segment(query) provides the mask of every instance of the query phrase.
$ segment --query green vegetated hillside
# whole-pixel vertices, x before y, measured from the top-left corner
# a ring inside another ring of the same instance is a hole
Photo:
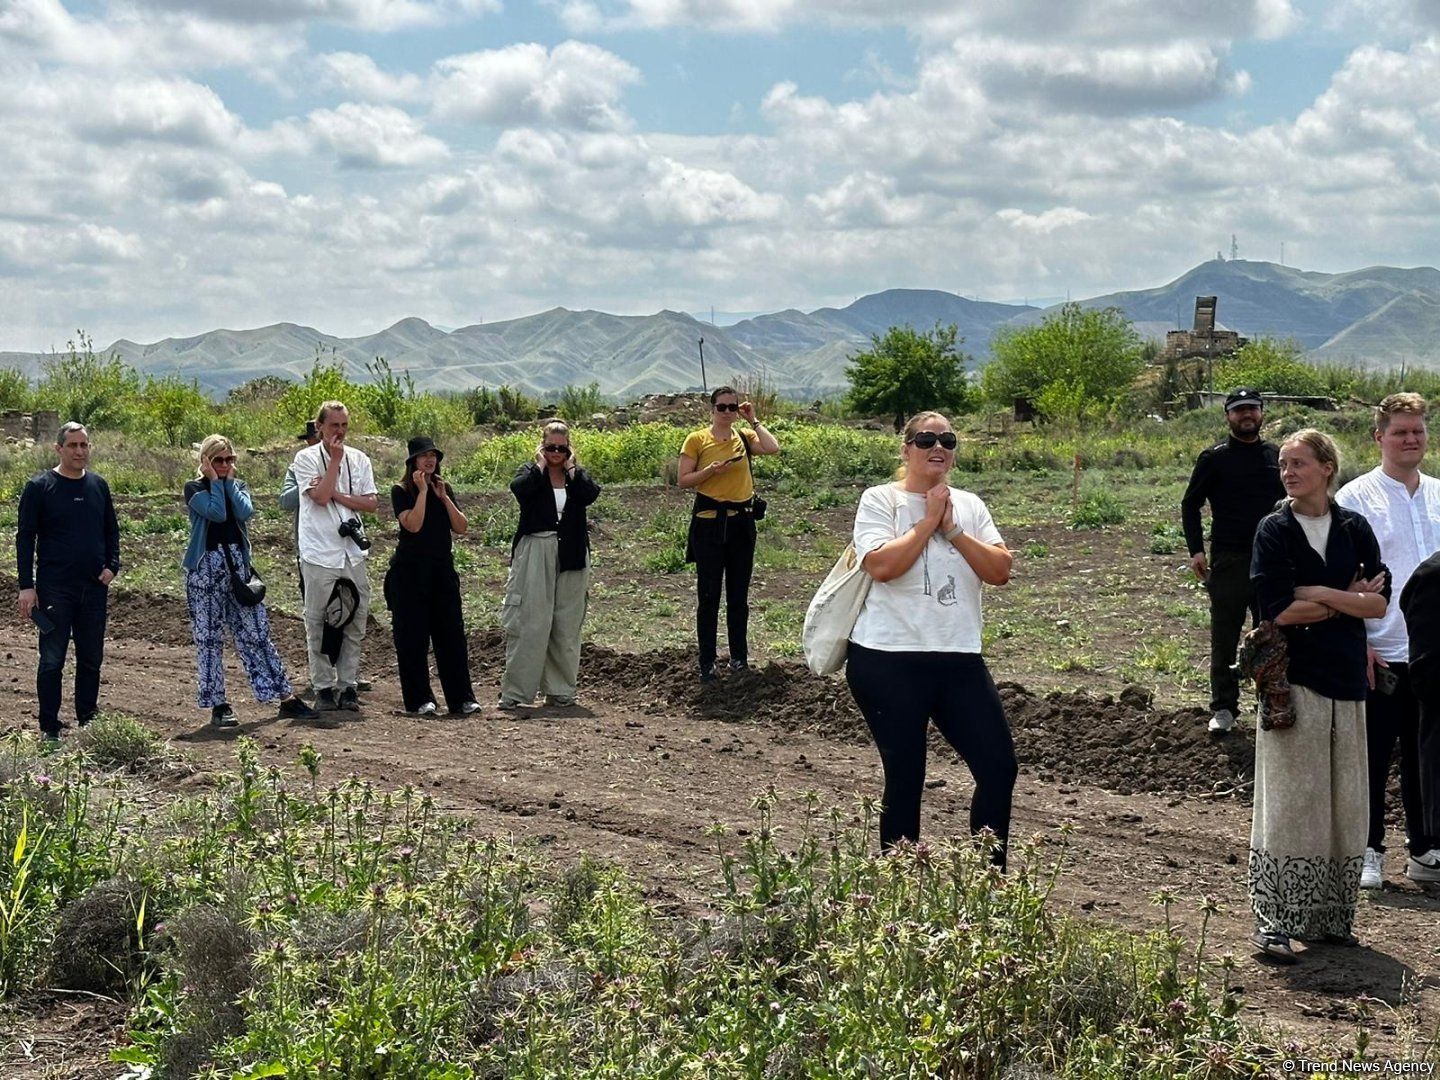
[[[412,317],[374,334],[347,339],[289,322],[250,330],[215,330],[202,335],[143,344],[120,339],[107,348],[143,374],[194,379],[213,397],[260,375],[302,376],[319,350],[357,372],[377,356],[384,356],[396,371],[409,371],[422,390],[464,390],[477,385],[526,387],[539,394],[594,381],[611,398],[700,387],[700,343],[702,337],[708,385],[757,378],[796,397],[824,396],[845,386],[844,361],[891,326],[955,325],[974,361],[983,363],[997,331],[1034,324],[1052,310],[979,301],[936,290],[894,289],[863,297],[843,308],[824,308],[808,313],[790,309],[719,327],[671,310],[638,317],[557,308],[521,318],[443,331]],[[1216,295],[1220,323],[1249,337],[1291,338],[1317,357],[1375,367],[1440,363],[1440,270],[1376,267],[1340,274],[1315,273],[1264,262],[1213,260],[1156,289],[1103,295],[1080,302],[1087,308],[1117,306],[1145,337],[1162,338],[1166,330],[1190,326],[1195,295]],[[43,355],[2,352],[0,363],[35,377]]]

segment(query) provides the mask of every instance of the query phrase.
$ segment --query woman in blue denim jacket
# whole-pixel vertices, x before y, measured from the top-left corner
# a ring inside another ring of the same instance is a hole
[[[186,594],[197,658],[198,706],[211,709],[211,723],[218,727],[236,727],[239,720],[226,698],[222,654],[225,632],[228,627],[258,702],[280,700],[280,716],[314,720],[319,715],[295,695],[272,639],[265,605],[241,606],[231,589],[231,566],[238,570],[250,567],[250,546],[246,523],[255,512],[247,486],[235,477],[235,452],[228,438],[214,433],[201,442],[198,477],[186,484],[183,495],[190,514],[191,536],[182,564],[186,572]]]

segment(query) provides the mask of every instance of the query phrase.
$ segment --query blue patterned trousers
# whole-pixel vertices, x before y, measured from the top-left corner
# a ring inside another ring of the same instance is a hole
[[[198,706],[208,709],[226,702],[222,653],[227,627],[233,640],[257,702],[267,702],[289,697],[292,691],[283,664],[272,641],[265,606],[243,607],[236,600],[230,586],[228,567],[221,551],[206,551],[197,569],[186,571],[186,594],[197,658]],[[237,568],[243,564],[243,552],[233,544],[229,550]]]

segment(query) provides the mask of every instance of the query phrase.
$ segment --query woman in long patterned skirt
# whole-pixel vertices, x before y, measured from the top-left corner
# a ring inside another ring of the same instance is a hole
[[[1359,943],[1352,931],[1368,825],[1365,714],[1368,681],[1365,620],[1382,616],[1388,603],[1390,584],[1373,532],[1363,516],[1336,505],[1331,498],[1340,464],[1335,441],[1317,430],[1305,429],[1288,438],[1280,451],[1281,478],[1289,498],[1257,527],[1251,567],[1261,617],[1280,627],[1286,639],[1293,725],[1257,730],[1254,806],[1249,862],[1249,892],[1258,927],[1250,940],[1258,951],[1286,964],[1295,962],[1292,939],[1351,945]]]

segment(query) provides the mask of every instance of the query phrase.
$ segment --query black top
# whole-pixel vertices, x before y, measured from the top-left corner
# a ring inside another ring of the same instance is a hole
[[[452,532],[448,512],[442,500],[431,489],[426,496],[425,515],[419,530],[413,533],[402,525],[397,546],[391,562],[400,563],[415,561],[441,561],[449,563],[452,557]],[[392,507],[397,518],[403,512],[413,509],[418,501],[418,492],[409,492],[403,485],[397,484],[392,487]],[[458,506],[454,491],[450,489],[451,500]]]
[[[231,501],[226,498],[226,517],[223,523],[202,519],[205,529],[205,551],[217,551],[222,544],[245,547],[240,525],[235,518]],[[186,483],[183,492],[183,498],[187,506],[197,492],[210,489],[211,481],[207,478],[196,478]]]
[[[1440,708],[1440,551],[1423,560],[1412,574],[1402,591],[1399,602],[1406,623],[1409,641],[1409,670],[1415,695],[1430,708]]]
[[[1294,601],[1294,590],[1301,585],[1317,585],[1346,590],[1361,572],[1367,579],[1382,571],[1387,575],[1383,595],[1390,598],[1390,574],[1381,560],[1378,542],[1365,516],[1330,502],[1332,520],[1323,561],[1313,548],[1288,503],[1263,519],[1256,530],[1251,568],[1261,620],[1273,620]],[[1335,700],[1365,700],[1368,689],[1365,620],[1343,614],[1317,623],[1284,626],[1289,657],[1288,678],[1292,684],[1301,685]]]
[[[1263,440],[1247,443],[1230,436],[1223,442],[1205,450],[1199,455],[1181,503],[1181,519],[1189,554],[1194,555],[1205,551],[1201,518],[1201,507],[1208,499],[1211,509],[1211,552],[1251,552],[1256,527],[1260,520],[1276,508],[1276,503],[1286,495],[1280,479],[1277,445]]]
[[[96,581],[106,567],[116,574],[120,571],[119,525],[107,481],[92,471],[77,479],[66,478],[51,468],[33,477],[23,488],[20,500],[16,537],[18,588]]]
[[[583,468],[577,467],[574,476],[566,479],[567,500],[563,516],[557,516],[553,490],[547,470],[532,463],[523,464],[518,470],[509,487],[519,503],[520,515],[511,553],[521,536],[542,531],[558,531],[559,571],[580,570],[587,565],[589,544],[586,508],[598,498],[601,489]]]

